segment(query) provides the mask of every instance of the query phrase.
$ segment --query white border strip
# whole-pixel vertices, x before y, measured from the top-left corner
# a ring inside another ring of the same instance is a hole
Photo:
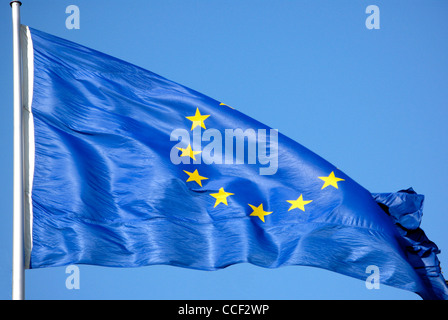
[[[30,31],[27,26],[21,25],[21,29],[22,63],[22,83],[23,123],[24,169],[24,238],[25,268],[30,269],[30,259],[33,241],[32,236],[33,216],[32,193],[35,159],[35,148],[34,125],[32,110],[33,91],[34,83],[34,53],[32,40]]]

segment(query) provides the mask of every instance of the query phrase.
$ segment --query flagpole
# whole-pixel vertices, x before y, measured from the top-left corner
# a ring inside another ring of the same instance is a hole
[[[12,269],[12,300],[24,300],[25,277],[24,266],[24,228],[23,205],[23,163],[22,132],[22,88],[21,65],[20,25],[20,7],[22,3],[19,1],[11,1],[10,4],[12,11],[13,45],[13,75],[14,81],[14,136],[13,149],[14,153],[13,160],[13,236]]]

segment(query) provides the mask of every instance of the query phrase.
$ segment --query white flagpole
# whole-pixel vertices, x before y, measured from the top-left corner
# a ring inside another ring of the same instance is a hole
[[[13,41],[13,60],[14,92],[14,142],[13,151],[14,149],[13,170],[13,231],[12,286],[12,300],[24,300],[25,277],[24,266],[24,228],[23,205],[23,150],[22,143],[23,139],[22,126],[22,95],[21,56],[20,33],[20,7],[22,3],[19,1],[11,1],[12,13]]]

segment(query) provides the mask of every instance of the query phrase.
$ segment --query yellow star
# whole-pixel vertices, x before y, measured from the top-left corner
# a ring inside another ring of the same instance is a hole
[[[342,181],[346,181],[343,179],[335,177],[333,170],[328,177],[318,177],[325,182],[321,189],[322,190],[330,185],[338,189],[338,187],[337,182]]]
[[[208,178],[200,176],[197,169],[192,173],[184,170],[184,172],[188,174],[189,176],[189,177],[186,182],[194,181],[197,182],[202,188],[202,180],[204,180],[208,179]]]
[[[186,117],[188,119],[191,121],[192,121],[192,125],[191,129],[192,131],[195,127],[200,126],[205,129],[206,129],[204,122],[210,115],[201,115],[201,114],[198,108],[197,108],[194,116]]]
[[[184,157],[188,156],[194,160],[196,160],[195,155],[198,154],[199,154],[203,151],[193,151],[190,144],[189,144],[186,149],[181,148],[177,147],[178,150],[182,151],[182,155],[181,153],[180,157]]]
[[[254,206],[250,204],[249,205],[253,210],[253,212],[249,215],[252,216],[257,216],[264,222],[265,222],[265,218],[264,217],[273,213],[274,212],[268,212],[264,211],[263,206],[263,204],[261,204],[257,207]]]
[[[234,109],[234,108],[227,105],[223,103],[220,103],[220,106],[226,106],[232,109]]]
[[[286,200],[293,205],[289,208],[288,212],[289,211],[293,209],[298,208],[303,211],[305,211],[305,205],[311,203],[312,201],[313,200],[305,201],[303,199],[303,195],[299,195],[301,196],[296,200]]]
[[[227,201],[227,197],[235,194],[233,193],[231,193],[225,192],[223,188],[220,188],[218,193],[210,194],[212,197],[216,198],[216,201],[214,207],[215,208],[218,204],[223,203],[226,205],[228,205]]]

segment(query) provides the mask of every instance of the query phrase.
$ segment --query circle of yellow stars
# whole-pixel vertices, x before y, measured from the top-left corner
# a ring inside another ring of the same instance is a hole
[[[192,122],[191,131],[193,131],[196,127],[200,127],[206,130],[205,121],[211,116],[201,114],[199,108],[196,108],[195,116],[185,117]],[[212,193],[209,195],[215,199],[214,209],[220,204],[228,206],[228,197],[236,195],[235,194],[224,190],[222,186],[217,193]],[[328,176],[317,177],[324,182],[320,190],[322,190],[328,187],[332,187],[339,189],[338,182],[346,181],[344,179],[336,177],[333,170]],[[312,200],[304,200],[302,193],[296,200],[285,200],[291,205],[287,212],[297,209],[306,212],[305,206],[314,201]],[[247,205],[252,209],[252,213],[248,216],[257,217],[265,224],[265,217],[272,214],[274,211],[268,212],[263,209],[263,202],[257,206],[250,204]],[[184,173],[188,175],[186,182],[195,182],[202,188],[202,180],[208,180],[209,178],[200,175],[197,169],[193,172],[183,170]],[[196,160],[195,156],[200,154],[203,151],[194,151],[192,148],[190,143],[186,148],[176,148],[181,152],[180,157],[189,157],[194,160]],[[225,106],[230,107],[223,103],[219,106]]]

